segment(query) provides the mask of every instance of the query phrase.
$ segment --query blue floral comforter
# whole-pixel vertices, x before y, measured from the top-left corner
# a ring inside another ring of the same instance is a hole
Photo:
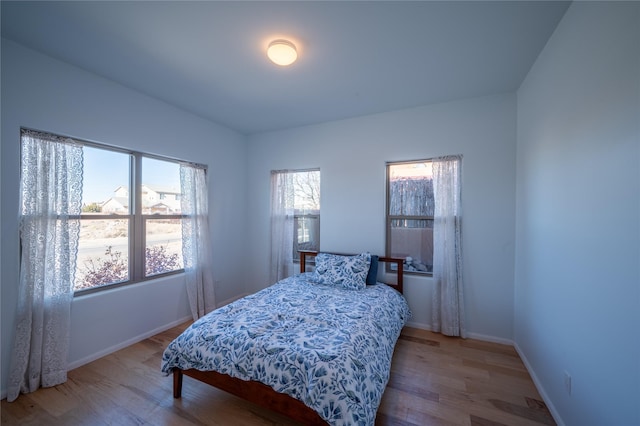
[[[163,354],[162,371],[168,374],[176,367],[181,369],[214,370],[237,378],[262,382],[279,392],[288,394],[315,410],[324,420],[333,425],[373,425],[378,407],[388,380],[394,347],[401,330],[411,314],[403,296],[388,286],[380,283],[358,291],[313,283],[311,273],[303,273],[283,280],[257,293],[231,303],[199,319],[170,344]]]

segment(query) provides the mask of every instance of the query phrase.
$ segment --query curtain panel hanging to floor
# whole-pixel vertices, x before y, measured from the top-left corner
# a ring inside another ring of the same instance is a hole
[[[466,337],[463,290],[462,266],[461,225],[461,176],[462,156],[447,156],[433,159],[433,179],[435,204],[433,237],[434,243],[433,275],[434,287],[432,313],[432,330],[446,335]]]
[[[208,193],[206,181],[206,173],[205,168],[190,164],[181,164],[180,168],[181,188],[181,205],[182,213],[186,216],[182,221],[183,259],[187,292],[193,319],[196,320],[210,312],[216,308],[215,295],[212,267],[212,258],[208,208]]]
[[[7,400],[14,401],[20,393],[32,392],[41,387],[54,386],[67,381],[67,364],[70,330],[70,311],[73,293],[80,225],[78,217],[81,213],[83,161],[82,147],[70,140],[23,129],[21,137],[21,161],[20,204],[21,216],[20,230],[21,252],[19,291],[16,318],[16,327],[9,373]]]
[[[272,171],[271,176],[271,258],[270,283],[274,283],[291,275],[293,266],[293,259],[292,246],[294,235],[294,190],[292,173],[289,171]]]

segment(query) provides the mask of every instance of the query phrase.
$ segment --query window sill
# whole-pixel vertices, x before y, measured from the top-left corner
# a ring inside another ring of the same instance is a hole
[[[177,275],[184,274],[184,269],[156,275],[154,275],[138,281],[130,281],[110,284],[74,291],[73,296],[74,299],[81,298],[85,296],[93,296],[93,295],[109,293],[132,287],[137,287],[141,285],[150,283],[154,281],[159,281],[165,279],[169,279]]]

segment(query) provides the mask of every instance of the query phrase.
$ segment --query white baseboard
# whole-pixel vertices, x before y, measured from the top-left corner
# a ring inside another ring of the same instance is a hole
[[[513,340],[492,336],[476,333],[467,333],[467,337],[469,338],[495,343],[503,344],[513,346],[514,344]],[[408,321],[406,326],[424,330],[428,331],[432,331],[430,324],[419,323]]]
[[[476,333],[467,333],[467,337],[473,339],[489,342],[513,346],[514,344],[513,340],[499,337],[492,336]]]
[[[68,364],[68,370],[72,370],[81,366],[89,363],[112,353],[141,341],[176,326],[186,322],[192,319],[191,315],[182,318],[148,331],[144,333],[110,347]]]
[[[406,326],[419,329],[428,331],[432,331],[431,326],[427,324],[412,322],[410,321],[406,323]]]
[[[83,358],[70,363],[68,366],[68,370],[74,369],[103,357],[124,348],[139,342],[188,321],[193,320],[190,315],[151,330],[103,350]],[[249,294],[242,294],[242,295],[231,298],[217,304],[218,307],[224,306]]]
[[[68,368],[69,371],[108,355],[119,350],[139,342],[171,328],[193,319],[189,314],[189,316],[179,319],[146,332],[122,342],[83,358],[69,363]],[[218,308],[224,306],[232,302],[248,295],[250,293],[245,293],[221,302],[217,304]],[[7,389],[2,389],[0,392],[0,399],[5,399],[7,396]]]
[[[78,360],[69,363],[68,370],[72,370],[81,366],[89,363],[112,353],[141,341],[176,326],[191,320],[193,319],[189,314],[189,316],[179,319],[139,335],[98,352]],[[217,304],[217,307],[222,307],[249,294],[243,294],[224,301]]]
[[[239,295],[238,295],[221,302],[217,303],[217,307],[219,308],[240,299],[249,295],[249,293],[243,293]]]
[[[139,335],[110,347],[78,360],[68,363],[68,369],[69,371],[96,360],[124,348],[176,326],[185,323],[193,318],[189,315],[189,316],[179,319]],[[0,399],[5,399],[7,396],[7,389],[2,389],[0,392]]]
[[[508,339],[476,333],[467,333],[468,337],[474,339],[513,346],[516,351],[522,360],[538,391],[549,410],[557,426],[566,426],[550,398],[549,397],[524,353],[514,340]],[[406,326],[429,331],[432,331],[431,326],[427,324],[411,322],[407,322]]]
[[[514,342],[514,347],[517,352],[522,360],[538,391],[550,412],[554,420],[558,426],[566,426],[562,419],[560,415],[556,409],[552,401],[549,397],[541,383],[523,351],[520,348],[517,343]]]

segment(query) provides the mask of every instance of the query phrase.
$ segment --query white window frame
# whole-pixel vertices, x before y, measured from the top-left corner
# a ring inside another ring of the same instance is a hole
[[[318,251],[320,247],[320,206],[316,213],[299,212],[294,207],[294,226],[292,250],[293,252],[293,263],[300,263],[300,258],[298,238],[298,221],[307,219],[316,220],[318,225],[317,235],[317,246],[303,249],[306,249]],[[293,170],[289,173],[296,173],[317,172],[321,180],[320,169],[318,168],[314,168],[310,169]]]
[[[100,218],[111,219],[125,217],[129,218],[129,280],[113,283],[109,283],[85,289],[76,290],[73,295],[80,295],[115,287],[132,284],[184,272],[184,268],[146,276],[146,235],[147,221],[154,219],[183,219],[188,215],[178,214],[164,214],[160,215],[148,214],[142,214],[142,158],[148,158],[175,163],[179,165],[180,161],[166,157],[148,154],[137,151],[120,149],[101,144],[80,142],[94,148],[123,153],[130,156],[129,178],[130,176],[129,188],[135,188],[129,192],[129,215],[105,215],[104,217],[96,215],[80,215],[80,220],[96,219]]]
[[[390,215],[391,205],[391,179],[390,170],[393,165],[403,165],[425,163],[431,163],[434,159],[423,159],[421,160],[400,161],[388,162],[386,164],[386,200],[385,223],[386,233],[385,238],[386,252],[387,256],[397,256],[397,254],[392,252],[392,223],[394,220],[431,221],[431,229],[433,229],[434,215]],[[419,271],[408,269],[406,263],[404,268],[404,273],[415,274],[422,276],[432,276],[434,271]],[[431,267],[433,264],[433,257],[431,260]],[[425,229],[430,228],[427,226],[422,227]]]
[[[146,276],[145,266],[146,254],[146,222],[151,219],[182,219],[190,217],[185,214],[165,214],[159,215],[142,213],[142,159],[146,158],[170,162],[178,164],[186,162],[173,158],[145,153],[138,151],[120,148],[100,143],[70,137],[78,145],[129,155],[129,188],[135,188],[129,191],[129,214],[82,214],[69,216],[70,219],[89,220],[108,220],[125,219],[129,220],[128,229],[128,246],[129,250],[128,263],[128,280],[111,283],[107,283],[84,289],[74,290],[74,297],[113,288],[137,283],[184,272],[184,268]],[[68,137],[52,133],[52,132],[37,131],[58,138]],[[207,169],[203,164],[198,166]],[[27,131],[32,129],[22,128]]]

